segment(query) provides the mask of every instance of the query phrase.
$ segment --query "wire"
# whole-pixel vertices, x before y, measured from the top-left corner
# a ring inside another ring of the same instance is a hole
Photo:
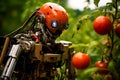
[[[39,9],[39,8],[35,10],[29,17],[29,19],[28,17],[26,21],[25,19],[25,21],[22,26],[21,26],[12,32],[4,36],[5,37],[9,36],[20,31],[21,29],[22,31],[29,22],[36,13],[36,11],[40,10]]]

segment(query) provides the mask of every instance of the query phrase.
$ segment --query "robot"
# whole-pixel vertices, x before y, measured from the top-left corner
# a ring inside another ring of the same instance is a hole
[[[74,53],[74,49],[69,46],[73,44],[72,43],[68,41],[56,41],[56,38],[59,37],[63,30],[67,29],[68,27],[68,14],[64,8],[58,4],[50,2],[48,2],[44,4],[40,8],[34,11],[28,19],[24,22],[22,26],[10,34],[6,35],[3,40],[4,42],[4,46],[2,46],[2,49],[0,59],[0,71],[1,77],[0,75],[0,80],[74,80],[76,79],[76,75],[74,67],[73,67],[71,62],[71,58]]]

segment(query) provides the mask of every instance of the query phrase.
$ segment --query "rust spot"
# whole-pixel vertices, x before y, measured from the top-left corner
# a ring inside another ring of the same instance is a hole
[[[58,10],[54,9],[54,11],[58,12]]]
[[[49,15],[49,12],[47,12],[47,15]]]
[[[50,7],[51,10],[52,8],[52,6],[48,6]]]

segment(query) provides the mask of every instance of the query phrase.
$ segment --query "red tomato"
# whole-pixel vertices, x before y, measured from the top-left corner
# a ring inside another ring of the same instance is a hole
[[[116,34],[120,39],[120,23],[118,24],[117,25],[115,29]]]
[[[106,74],[106,80],[112,80],[112,75],[108,74],[107,76]]]
[[[98,70],[99,74],[108,74],[109,72],[108,68],[107,70],[108,65],[107,62],[103,61],[97,61],[94,66],[98,68],[99,68],[99,72]]]
[[[112,24],[109,18],[105,16],[100,16],[95,19],[93,24],[95,32],[101,35],[104,35],[109,33],[112,28]]]
[[[88,67],[90,63],[90,59],[89,55],[81,52],[77,52],[79,53],[74,54],[72,58],[72,63],[75,68],[80,69],[84,69]]]

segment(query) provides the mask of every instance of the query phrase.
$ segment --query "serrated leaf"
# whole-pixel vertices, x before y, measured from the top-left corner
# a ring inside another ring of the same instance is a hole
[[[98,4],[100,0],[94,0],[94,4],[98,7]]]

